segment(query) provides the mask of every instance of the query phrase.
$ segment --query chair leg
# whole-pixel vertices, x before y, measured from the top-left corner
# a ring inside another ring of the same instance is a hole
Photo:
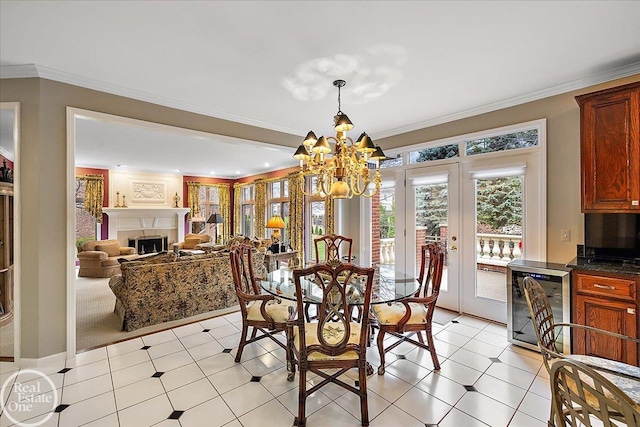
[[[245,322],[243,322],[240,341],[235,359],[235,363],[240,362],[242,353],[245,345],[246,345],[246,338],[248,331],[248,327]]]
[[[287,333],[287,346],[286,350],[287,368],[288,373],[287,376],[287,381],[292,382],[295,377],[296,367],[296,363],[293,352],[293,338],[289,338],[290,333]]]
[[[367,377],[366,366],[359,368],[359,392],[360,396],[361,416],[361,426],[369,426],[368,408],[367,387],[366,383]]]
[[[299,369],[299,394],[297,427],[306,427],[306,399],[307,395],[306,390],[306,369]]]
[[[430,326],[429,325],[426,329],[427,340],[429,349],[434,366],[434,370],[440,370],[440,366],[437,354],[435,349],[433,336],[432,334],[432,330]]]
[[[378,375],[383,375],[385,372],[385,353],[383,343],[385,331],[381,328],[380,329],[379,333],[378,331],[377,343],[380,359],[380,365],[378,369]]]

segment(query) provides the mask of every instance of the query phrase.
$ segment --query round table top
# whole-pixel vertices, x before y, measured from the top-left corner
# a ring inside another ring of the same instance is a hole
[[[382,266],[376,268],[373,284],[371,304],[390,302],[401,300],[413,295],[420,288],[416,277]],[[267,278],[261,281],[261,287],[267,293],[289,300],[296,300],[293,276],[293,269],[283,267],[268,273]],[[322,289],[314,283],[303,279],[301,283],[305,303],[320,304],[322,300]],[[349,303],[353,305],[360,305],[364,303],[363,289],[356,289],[349,295],[355,295]],[[349,286],[360,287],[358,283]]]

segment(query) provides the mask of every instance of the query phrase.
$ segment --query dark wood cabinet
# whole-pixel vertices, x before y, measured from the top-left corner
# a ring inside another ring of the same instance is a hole
[[[581,116],[581,176],[582,212],[640,212],[640,82],[578,96],[576,100],[580,106]]]
[[[621,334],[634,338],[638,338],[638,330],[637,301],[640,279],[636,276],[597,274],[592,272],[574,271],[572,279],[573,285],[573,322],[580,324]],[[574,329],[572,337],[573,352],[577,354],[584,354],[616,360],[638,366],[638,345],[628,341],[596,333]]]

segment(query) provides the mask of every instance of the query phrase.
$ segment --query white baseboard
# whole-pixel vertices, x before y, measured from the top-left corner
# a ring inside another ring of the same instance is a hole
[[[14,360],[14,364],[22,368],[36,368],[49,366],[53,364],[61,362],[65,362],[67,358],[67,352],[63,352],[51,355],[40,358],[22,358]]]

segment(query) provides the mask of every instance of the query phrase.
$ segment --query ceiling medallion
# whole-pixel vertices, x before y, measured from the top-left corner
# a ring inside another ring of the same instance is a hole
[[[355,196],[371,197],[378,193],[381,185],[381,177],[378,163],[386,158],[380,146],[374,146],[373,142],[364,131],[355,142],[345,134],[355,126],[341,110],[340,89],[346,85],[345,80],[336,80],[332,84],[338,88],[338,111],[334,118],[335,137],[323,137],[317,138],[313,131],[309,132],[302,143],[298,148],[293,157],[300,160],[301,180],[306,176],[316,176],[316,181],[309,193],[303,193],[309,196],[331,197],[337,199],[351,198]],[[372,181],[375,187],[370,191],[369,185]],[[334,143],[333,152],[329,141]],[[371,171],[375,172],[371,180]]]

